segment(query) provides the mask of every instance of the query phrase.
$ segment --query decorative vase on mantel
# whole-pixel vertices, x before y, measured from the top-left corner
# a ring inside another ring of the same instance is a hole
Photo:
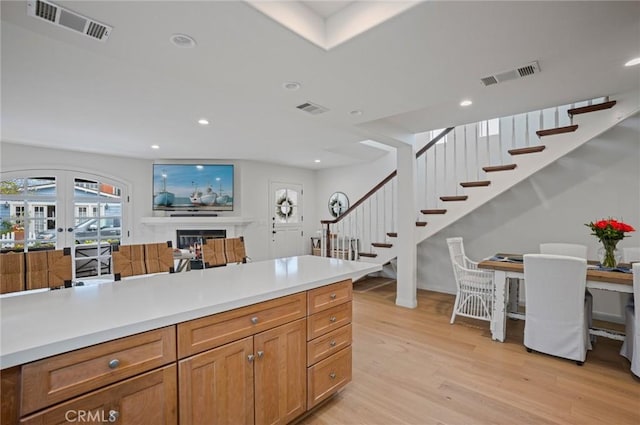
[[[598,251],[600,262],[602,267],[608,268],[612,268],[616,267],[620,259],[620,256],[616,246],[619,240],[603,240],[602,243],[603,245]]]

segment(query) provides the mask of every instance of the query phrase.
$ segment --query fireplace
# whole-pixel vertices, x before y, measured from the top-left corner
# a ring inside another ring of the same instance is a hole
[[[226,238],[226,230],[189,229],[191,230],[176,230],[176,236],[177,248],[182,249],[187,249],[196,254],[196,258],[191,261],[191,269],[201,269],[202,267],[201,246],[204,239],[221,238]]]

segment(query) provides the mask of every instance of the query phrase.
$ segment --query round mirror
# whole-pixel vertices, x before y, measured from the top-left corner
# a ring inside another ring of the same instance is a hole
[[[330,196],[328,204],[328,208],[331,215],[336,218],[344,213],[349,207],[349,201],[346,195],[342,192],[335,192]]]

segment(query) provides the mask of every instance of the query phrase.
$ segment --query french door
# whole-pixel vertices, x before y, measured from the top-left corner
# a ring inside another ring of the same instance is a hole
[[[2,251],[57,249],[72,247],[74,258],[74,278],[82,278],[105,275],[111,273],[111,244],[120,242],[123,236],[123,211],[127,197],[125,193],[127,187],[124,183],[103,177],[77,172],[54,170],[29,171],[2,173],[0,181],[0,217],[2,224],[0,231],[0,247]]]

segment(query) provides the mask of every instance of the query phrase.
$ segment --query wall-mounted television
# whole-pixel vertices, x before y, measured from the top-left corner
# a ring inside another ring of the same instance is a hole
[[[200,210],[205,211],[234,211],[234,166],[229,164],[153,164],[153,209],[169,211],[183,210],[194,211]]]

